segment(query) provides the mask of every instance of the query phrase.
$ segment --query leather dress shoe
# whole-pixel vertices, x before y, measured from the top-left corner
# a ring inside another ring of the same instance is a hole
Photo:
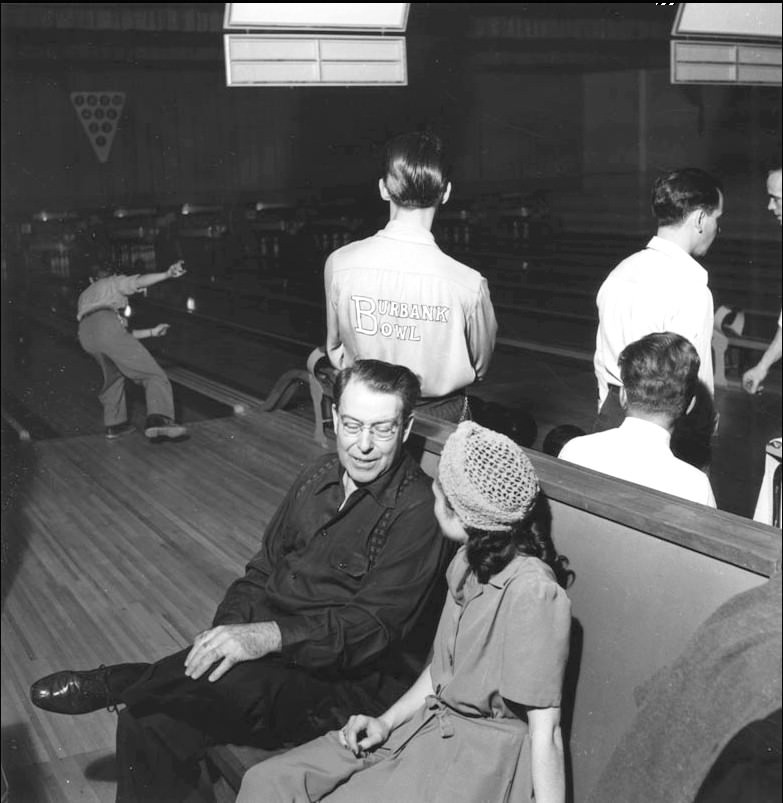
[[[36,681],[30,688],[30,698],[35,707],[55,713],[75,715],[88,713],[105,708],[112,710],[120,701],[118,696],[126,688],[138,679],[147,666],[146,664],[119,664],[108,667],[103,665],[96,669],[84,671],[66,670],[56,672]]]

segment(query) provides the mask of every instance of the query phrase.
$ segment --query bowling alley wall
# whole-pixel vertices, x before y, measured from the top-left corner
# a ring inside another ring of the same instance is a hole
[[[544,190],[563,193],[566,214],[589,208],[598,219],[582,219],[581,226],[629,233],[649,231],[648,191],[654,173],[690,163],[718,173],[727,188],[726,236],[771,238],[777,233],[758,210],[758,189],[769,155],[780,152],[780,87],[670,85],[667,38],[634,69],[591,66],[589,53],[578,62],[563,58],[523,69],[504,64],[501,52],[491,63],[469,58],[464,39],[417,34],[413,12],[407,37],[409,85],[400,87],[226,87],[221,34],[214,21],[179,12],[162,31],[91,30],[68,27],[58,18],[70,4],[27,4],[47,7],[49,15],[18,29],[13,18],[3,20],[3,202],[6,210],[182,202],[219,203],[309,195],[372,195],[378,171],[378,147],[391,133],[427,127],[440,131],[452,150],[456,204],[478,193]],[[71,101],[74,93],[123,93],[124,103],[106,160],[100,161]]]

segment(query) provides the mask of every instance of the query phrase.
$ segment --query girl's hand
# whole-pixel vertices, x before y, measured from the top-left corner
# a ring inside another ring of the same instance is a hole
[[[383,744],[388,739],[391,729],[382,719],[361,715],[352,715],[339,733],[339,739],[341,744],[352,752],[355,756],[360,757],[375,748]]]

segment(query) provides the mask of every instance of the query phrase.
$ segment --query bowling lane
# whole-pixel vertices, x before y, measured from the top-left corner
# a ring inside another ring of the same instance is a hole
[[[3,409],[28,431],[33,440],[103,433],[102,408],[97,396],[102,383],[101,371],[96,362],[82,350],[74,338],[36,324],[26,325],[20,340],[14,344],[3,364]],[[175,400],[178,419],[184,423],[228,416],[232,413],[231,408],[183,388],[175,388]],[[145,414],[144,395],[140,386],[127,382],[127,388],[130,420],[139,428],[143,426]]]

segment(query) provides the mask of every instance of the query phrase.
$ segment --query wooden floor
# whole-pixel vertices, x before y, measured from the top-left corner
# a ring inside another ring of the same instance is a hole
[[[111,443],[99,435],[61,437],[21,445],[4,438],[2,634],[2,759],[14,803],[69,803],[73,801],[114,801],[115,790],[113,761],[115,714],[100,712],[76,718],[42,713],[28,702],[28,686],[38,677],[61,668],[91,668],[103,663],[154,659],[187,645],[195,634],[208,625],[225,588],[255,550],[264,527],[299,468],[322,450],[312,441],[310,421],[285,411],[194,422],[189,441],[151,445],[139,433]]]

